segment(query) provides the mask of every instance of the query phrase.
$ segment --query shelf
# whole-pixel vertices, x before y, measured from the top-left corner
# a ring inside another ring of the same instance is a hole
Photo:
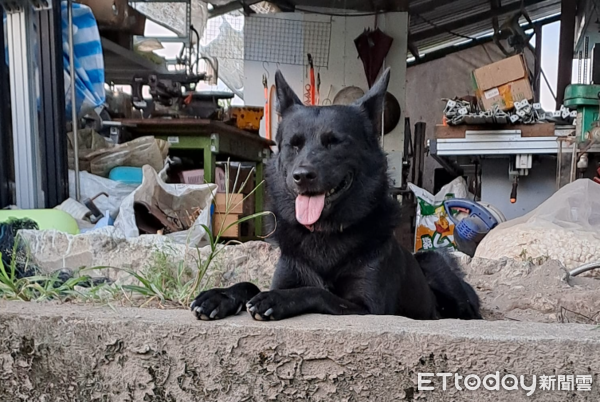
[[[105,70],[105,82],[120,85],[131,85],[134,75],[149,73],[163,74],[176,73],[168,70],[165,64],[155,64],[132,51],[122,47],[115,43],[105,38],[101,38],[103,50]]]

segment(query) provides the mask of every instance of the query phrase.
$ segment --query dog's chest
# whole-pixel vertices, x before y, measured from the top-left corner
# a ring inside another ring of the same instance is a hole
[[[305,236],[299,244],[303,255],[308,260],[315,266],[319,266],[328,269],[333,268],[344,263],[356,248],[355,242],[350,238],[345,238],[341,236],[335,236],[321,235],[316,232],[308,236]]]

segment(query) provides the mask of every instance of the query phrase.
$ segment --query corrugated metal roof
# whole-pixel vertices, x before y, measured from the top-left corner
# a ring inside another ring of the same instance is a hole
[[[411,11],[410,34],[434,33],[415,42],[421,54],[463,42],[469,38],[477,38],[493,34],[492,20],[488,18],[465,25],[457,26],[456,22],[488,13],[491,8],[489,0],[456,0],[419,14]],[[546,18],[560,13],[561,0],[544,0],[526,7],[529,16],[534,21]],[[520,8],[521,0],[504,0],[501,4],[503,9],[508,9],[512,11],[499,15],[500,24]],[[427,4],[432,4],[432,1],[422,0],[410,1],[410,10],[417,10],[425,8]],[[439,33],[432,32],[435,27],[444,28],[449,24],[455,24],[451,29],[441,29]]]
[[[493,31],[491,13],[498,14],[500,25],[509,17],[520,10],[521,4],[525,4],[527,12],[533,21],[544,19],[560,13],[561,5],[561,0],[496,0],[500,5],[500,11],[492,11],[492,0],[409,0],[410,24],[410,34],[421,55],[443,48],[452,46],[473,38],[479,38],[491,35]],[[377,4],[390,3],[401,4],[403,0],[277,0],[269,0],[273,3],[288,4],[294,4],[300,8],[321,7],[328,9],[367,12]],[[221,0],[206,0],[214,3]],[[228,0],[233,3],[239,0]],[[256,0],[246,0],[250,2],[256,2]],[[522,18],[523,23],[527,22]]]

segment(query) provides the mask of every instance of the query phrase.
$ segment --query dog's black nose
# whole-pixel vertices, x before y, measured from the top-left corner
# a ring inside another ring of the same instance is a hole
[[[317,173],[313,168],[307,167],[299,167],[293,171],[293,176],[294,182],[298,185],[306,185],[314,182],[317,177]]]

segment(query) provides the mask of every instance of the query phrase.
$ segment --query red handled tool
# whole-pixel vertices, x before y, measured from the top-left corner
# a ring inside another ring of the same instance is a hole
[[[510,202],[513,204],[517,202],[517,196],[518,182],[518,178],[516,178],[513,183],[511,192],[510,197]]]
[[[311,53],[307,54],[309,69],[309,76],[310,82],[305,88],[307,92],[305,95],[305,103],[308,105],[316,105],[316,89],[315,74],[313,60]]]

